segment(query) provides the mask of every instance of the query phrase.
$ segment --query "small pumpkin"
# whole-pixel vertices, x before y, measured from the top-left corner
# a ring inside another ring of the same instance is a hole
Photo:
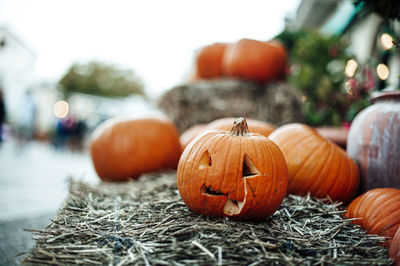
[[[361,218],[363,219],[353,221],[352,223],[361,225],[368,233],[388,237],[390,238],[385,242],[388,247],[391,243],[391,239],[400,225],[400,189],[392,188],[375,188],[364,193],[352,201],[347,208],[346,217],[349,218]]]
[[[262,135],[249,133],[245,119],[238,119],[234,124],[231,131],[205,131],[187,146],[180,159],[177,172],[177,183],[180,194],[186,205],[193,211],[210,216],[225,216],[238,219],[251,220],[261,220],[271,215],[279,208],[286,193],[287,185],[287,167],[284,157],[277,146]]]
[[[259,82],[264,82],[276,79],[284,75],[287,62],[287,55],[282,45],[275,41],[273,42],[265,42],[249,39],[242,39],[227,48],[224,55],[223,62],[223,70],[225,75],[239,77],[252,80]]]
[[[271,132],[275,130],[275,127],[269,123],[254,119],[246,119],[247,121],[249,131],[253,133],[257,133],[262,135],[266,137],[268,137]],[[235,120],[235,118],[231,117],[227,117],[223,118],[217,119],[209,123],[204,129],[205,130],[226,130],[226,131],[230,130]]]
[[[207,124],[198,124],[191,127],[183,132],[180,137],[180,141],[182,149],[182,150],[196,137],[203,131],[206,125]]]
[[[198,52],[196,59],[196,72],[198,78],[214,78],[222,76],[222,62],[225,50],[228,44],[224,43],[215,43],[213,44],[207,45],[201,48]]]
[[[397,231],[394,236],[391,242],[389,250],[389,255],[394,261],[394,266],[400,266],[400,227],[398,227]]]
[[[164,169],[176,168],[181,152],[178,132],[175,126],[166,118],[155,118],[127,119],[119,119],[117,118],[108,120],[96,128],[92,135],[90,146],[91,157],[96,171],[100,178],[105,181],[124,181],[138,178],[141,174]]]
[[[320,136],[316,130],[304,124],[292,123],[283,126],[277,129],[269,135],[269,138],[278,145],[285,157],[288,166],[289,176],[289,180],[288,193],[300,195],[305,195],[309,192],[313,197],[322,198],[328,196],[332,199],[337,201],[348,202],[353,199],[358,188],[359,182],[359,172],[355,163],[350,159],[342,148]]]

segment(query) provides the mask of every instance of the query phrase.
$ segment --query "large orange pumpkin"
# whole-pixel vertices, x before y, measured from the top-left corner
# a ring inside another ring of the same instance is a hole
[[[285,125],[277,129],[269,135],[269,138],[278,145],[285,157],[288,166],[289,176],[289,180],[288,193],[300,195],[305,195],[309,192],[313,197],[322,198],[328,196],[332,199],[337,201],[348,202],[353,199],[358,188],[359,182],[359,172],[356,165],[339,146],[321,137],[316,130],[306,125],[293,123]]]
[[[138,178],[141,174],[164,169],[176,168],[181,153],[181,149],[179,139],[179,135],[175,126],[170,121],[163,118],[144,118],[140,119],[112,119],[105,122],[98,127],[94,132],[91,139],[90,148],[91,155],[94,166],[97,173],[102,180],[109,181],[124,181]]]
[[[227,48],[224,55],[223,62],[223,70],[225,75],[244,78],[260,82],[264,82],[276,79],[284,75],[286,66],[287,56],[282,44],[275,42],[265,42],[248,39],[242,39]]]
[[[364,193],[352,201],[348,206],[346,216],[348,218],[363,218],[352,222],[360,225],[369,233],[392,238],[400,225],[400,189],[392,188],[375,188]],[[387,245],[389,246],[392,240],[388,238]]]
[[[196,59],[196,68],[197,78],[214,78],[222,76],[222,62],[224,54],[227,44],[225,43],[214,43],[216,44],[207,45],[201,48],[198,52]]]
[[[287,167],[283,156],[278,147],[262,135],[248,133],[246,120],[240,118],[234,125],[231,131],[206,131],[200,135],[187,146],[182,155],[178,165],[177,178],[178,189],[183,200],[190,209],[203,215],[218,216],[226,216],[239,219],[252,220],[260,220],[272,215],[279,207],[286,193],[287,185]]]
[[[394,266],[400,266],[400,227],[398,227],[398,229],[393,238],[389,249],[389,255],[394,261]]]

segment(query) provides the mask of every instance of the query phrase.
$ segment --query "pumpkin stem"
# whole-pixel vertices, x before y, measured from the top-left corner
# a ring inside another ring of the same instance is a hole
[[[239,136],[247,136],[249,135],[247,122],[245,118],[239,117],[241,118],[236,119],[230,132],[229,133],[230,135]]]

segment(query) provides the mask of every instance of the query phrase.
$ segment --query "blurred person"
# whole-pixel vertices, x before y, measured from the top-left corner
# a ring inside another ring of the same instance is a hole
[[[70,140],[70,148],[73,150],[78,151],[83,151],[85,132],[86,134],[86,123],[84,120],[80,119],[78,120],[77,120],[75,125],[71,133]]]
[[[63,119],[58,119],[56,125],[55,135],[54,144],[56,149],[58,150],[64,148],[66,142],[67,136],[65,129],[64,131],[64,126]]]
[[[58,120],[56,126],[56,130],[55,145],[56,149],[69,148],[72,150],[77,149],[76,143],[78,134],[77,129],[78,131],[79,122],[74,116],[70,115],[66,117]]]
[[[33,139],[34,139],[35,133],[37,107],[32,95],[32,92],[28,90],[25,95],[24,101],[19,110],[19,113],[17,121],[17,138],[22,144]]]
[[[3,95],[3,91],[1,87],[0,88],[0,145],[3,141],[3,124],[5,123],[6,115],[6,110],[5,103]]]

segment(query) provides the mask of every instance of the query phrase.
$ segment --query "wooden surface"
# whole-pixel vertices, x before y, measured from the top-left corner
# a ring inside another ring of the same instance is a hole
[[[319,133],[321,135],[325,138],[337,144],[343,148],[345,149],[346,147],[348,132],[349,130],[345,128],[341,127],[317,127],[316,129]]]

